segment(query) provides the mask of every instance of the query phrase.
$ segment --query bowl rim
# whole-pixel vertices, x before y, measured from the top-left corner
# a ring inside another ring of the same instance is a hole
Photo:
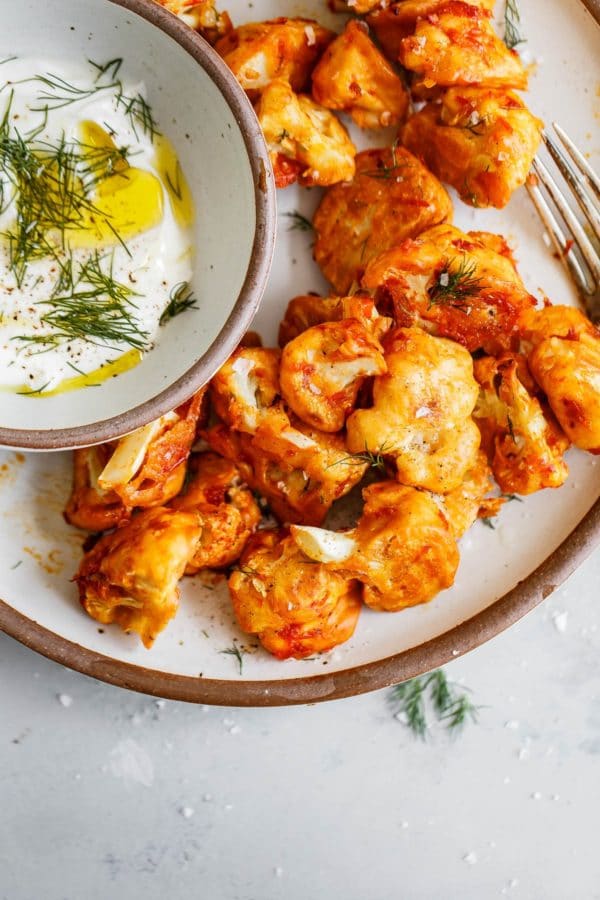
[[[121,661],[89,649],[58,635],[19,612],[0,599],[0,629],[29,648],[58,663],[109,684],[148,695],[180,701],[232,707],[267,707],[306,704],[338,699],[388,687],[437,668],[476,648],[508,628],[543,601],[587,558],[597,544],[600,533],[600,499],[598,499],[576,527],[542,563],[513,588],[479,613],[424,643],[382,659],[322,675],[283,679],[239,681],[178,675]]]
[[[29,429],[0,427],[0,446],[25,450],[63,450],[95,444],[118,438],[146,424],[185,402],[193,394],[206,384],[235,348],[252,321],[261,301],[272,264],[275,242],[277,218],[275,185],[267,147],[253,108],[245,93],[225,63],[207,41],[173,14],[152,0],[105,0],[144,19],[157,27],[175,41],[200,65],[216,85],[236,120],[246,149],[254,186],[256,221],[254,239],[246,275],[232,311],[213,342],[203,355],[174,382],[155,396],[121,414],[86,425],[52,429]]]

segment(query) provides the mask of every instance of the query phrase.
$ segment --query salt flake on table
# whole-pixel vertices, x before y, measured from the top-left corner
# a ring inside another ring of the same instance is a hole
[[[73,698],[69,695],[65,693],[62,693],[57,696],[58,701],[63,707],[68,708],[73,704]]]
[[[475,865],[478,861],[476,853],[474,851],[470,851],[462,857],[463,861],[470,865]]]
[[[565,633],[567,629],[568,615],[568,611],[557,611],[552,614],[552,618],[554,626],[558,632]]]

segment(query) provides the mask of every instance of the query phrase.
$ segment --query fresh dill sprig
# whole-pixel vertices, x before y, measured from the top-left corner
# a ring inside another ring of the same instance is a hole
[[[429,728],[428,711],[431,710],[438,722],[454,734],[462,730],[468,721],[477,722],[479,707],[473,704],[467,694],[468,689],[461,689],[447,679],[445,672],[440,669],[426,675],[417,677],[397,685],[390,690],[388,700],[395,714],[418,738],[425,740]]]
[[[297,211],[284,213],[284,215],[292,220],[288,230],[297,230],[307,232],[314,232],[314,227],[311,221]]]
[[[495,526],[492,519],[489,517],[481,517],[480,521],[481,521],[484,526],[492,530],[495,530]]]
[[[408,159],[399,161],[396,153],[398,146],[396,142],[391,148],[392,160],[392,165],[378,165],[376,169],[361,172],[360,174],[377,180],[389,180],[396,177],[398,170],[407,168],[411,168],[413,164]]]
[[[29,345],[46,343],[49,347],[78,338],[93,344],[111,347],[115,344],[124,343],[135,349],[147,350],[149,335],[140,326],[134,315],[135,305],[133,298],[137,296],[130,286],[118,282],[113,275],[113,256],[107,263],[98,250],[92,256],[80,264],[76,272],[71,258],[60,264],[60,273],[57,282],[62,287],[62,293],[55,290],[47,300],[40,301],[37,305],[50,308],[40,318],[40,323],[54,330],[48,335],[17,336],[13,339]]]
[[[198,309],[195,296],[187,281],[176,284],[171,291],[169,302],[160,317],[159,324],[163,326],[166,322],[189,309]]]
[[[365,445],[365,451],[350,454],[329,465],[327,468],[342,464],[362,466],[366,463],[368,467],[385,472],[386,466],[385,456],[393,454],[394,450],[394,446],[385,441],[377,450],[373,451],[369,450]]]
[[[230,655],[234,657],[237,661],[239,669],[239,674],[242,675],[243,671],[243,658],[247,651],[241,648],[236,644],[232,644],[232,646],[218,652],[223,655]]]
[[[519,502],[524,502],[522,497],[516,494],[512,493],[503,493],[500,497],[508,502],[514,501]]]
[[[520,30],[521,22],[521,18],[517,0],[506,0],[504,11],[504,35],[503,39],[506,46],[511,50],[520,44],[526,42],[526,38],[524,38]]]
[[[458,267],[453,269],[448,261],[443,261],[441,268],[438,272],[434,282],[428,289],[429,307],[436,305],[446,305],[458,308],[465,307],[465,300],[478,294],[481,289],[481,279],[475,276],[477,269],[475,262],[469,263],[464,254]]]

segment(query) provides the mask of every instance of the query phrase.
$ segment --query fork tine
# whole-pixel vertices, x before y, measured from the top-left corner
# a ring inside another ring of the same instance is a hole
[[[553,126],[559,138],[582,173],[587,177],[594,188],[597,195],[600,197],[600,178],[591,167],[583,155],[558,123],[554,122]]]
[[[570,162],[561,149],[549,135],[543,133],[543,140],[554,161],[572,190],[581,208],[596,235],[600,240],[600,212],[588,195],[589,187],[587,182]]]
[[[547,203],[539,187],[527,181],[526,186],[531,199],[535,206],[541,219],[551,236],[561,256],[565,261],[579,290],[585,294],[591,294],[593,290],[573,250],[569,248],[567,239],[559,223]]]
[[[561,214],[565,223],[572,233],[575,243],[582,255],[596,283],[600,282],[600,259],[598,255],[577,218],[571,210],[552,176],[544,164],[538,159],[534,157],[533,166],[534,171],[548,192],[554,203]]]

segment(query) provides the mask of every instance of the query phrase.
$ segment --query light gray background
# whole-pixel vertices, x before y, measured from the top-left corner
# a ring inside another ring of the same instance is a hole
[[[511,630],[447,668],[452,678],[471,686],[481,719],[454,741],[438,730],[421,744],[393,717],[384,692],[316,706],[265,710],[231,710],[162,702],[109,687],[69,671],[0,636],[0,897],[4,900],[73,900],[202,898],[206,900],[376,900],[509,897],[548,900],[600,898],[600,703],[598,586],[600,558],[599,551],[558,592]]]

